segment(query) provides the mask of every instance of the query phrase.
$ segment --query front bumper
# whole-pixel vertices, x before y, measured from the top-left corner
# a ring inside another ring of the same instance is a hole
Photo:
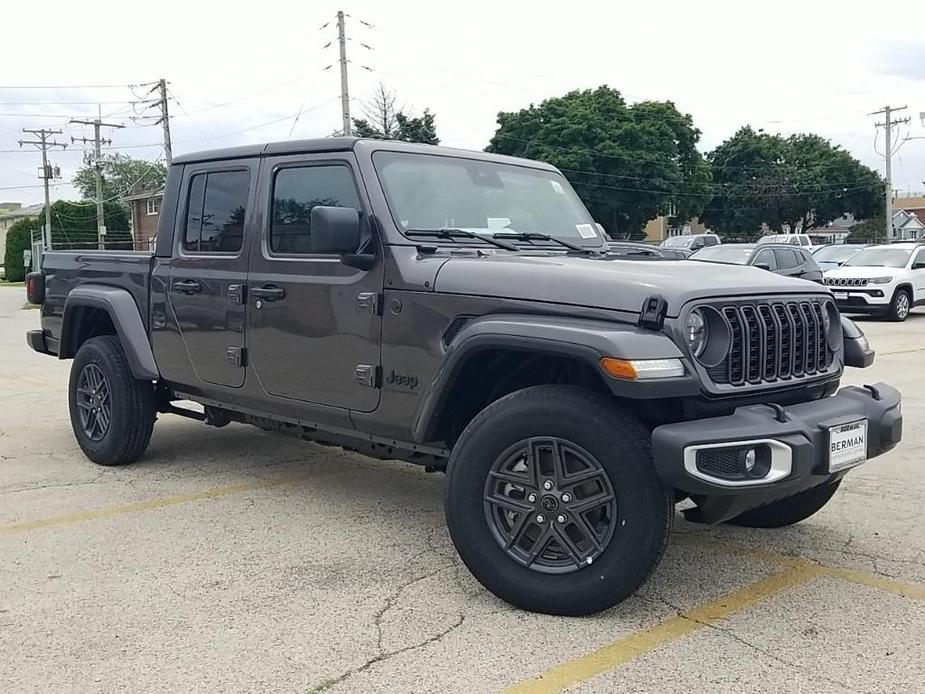
[[[835,295],[835,303],[840,312],[855,313],[878,314],[888,311],[892,297],[885,289],[841,291],[836,287],[830,287]]]
[[[894,388],[882,383],[862,388],[851,386],[843,388],[834,396],[781,408],[758,405],[737,408],[732,415],[663,425],[652,432],[652,451],[657,473],[664,483],[689,495],[696,500],[705,520],[714,523],[730,519],[751,508],[761,506],[844,476],[845,470],[830,474],[828,467],[830,427],[862,419],[867,419],[867,458],[872,459],[893,448],[902,439],[901,394]],[[736,443],[761,442],[775,455],[783,456],[788,464],[774,465],[765,482],[759,479],[733,483],[717,478],[711,479],[691,469],[691,453],[699,448]]]

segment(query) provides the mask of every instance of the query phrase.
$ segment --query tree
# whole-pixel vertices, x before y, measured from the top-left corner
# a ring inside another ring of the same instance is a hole
[[[4,266],[7,282],[21,282],[25,277],[25,268],[23,258],[23,251],[31,249],[33,234],[41,234],[42,222],[39,217],[27,217],[18,220],[10,226],[7,233],[4,258]]]
[[[61,249],[94,249],[98,247],[98,238],[96,208],[94,201],[84,201],[78,203],[67,201],[57,201],[51,205],[51,238],[53,247]],[[128,217],[124,206],[115,202],[106,202],[104,206],[104,219],[107,232],[105,239],[106,249],[116,249],[131,250],[133,246]]]
[[[696,147],[700,134],[690,115],[679,112],[673,103],[649,101],[628,105],[618,91],[605,85],[594,89],[573,91],[520,111],[498,113],[498,129],[485,150],[550,162],[561,170],[596,219],[614,237],[640,237],[644,223],[660,214],[671,213],[682,222],[698,215],[710,197],[710,170]]]
[[[863,165],[842,148],[815,134],[780,135],[757,132],[747,125],[707,155],[713,172],[714,195],[703,214],[704,222],[724,235],[738,235],[753,238],[759,235],[763,224],[776,231],[806,232],[850,213],[861,220],[883,214],[884,184],[878,173]]]
[[[119,153],[105,158],[102,163],[103,199],[107,201],[121,201],[135,186],[146,189],[156,189],[162,187],[166,179],[167,169],[163,163],[137,159]],[[95,200],[96,190],[95,167],[85,166],[77,170],[73,178],[73,183],[84,199]]]
[[[846,243],[877,243],[878,237],[882,238],[884,230],[884,223],[881,215],[852,225],[849,229],[849,234],[846,239]]]
[[[387,89],[381,82],[372,99],[364,104],[363,109],[366,119],[353,119],[353,129],[359,137],[396,140],[436,145],[440,142],[436,134],[435,117],[427,108],[420,117],[413,116],[396,107],[397,98],[394,92]]]

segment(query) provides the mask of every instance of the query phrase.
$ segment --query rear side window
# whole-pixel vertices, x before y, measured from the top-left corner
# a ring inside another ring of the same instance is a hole
[[[704,236],[704,240],[705,246],[711,246],[716,245],[718,244],[718,240],[716,237],[710,236]]]
[[[801,264],[801,261],[794,250],[786,249],[775,249],[774,251],[779,269],[786,269],[795,267]]]
[[[249,191],[249,171],[244,170],[201,173],[190,177],[184,244],[184,250],[196,253],[236,253],[242,248],[244,224]]]
[[[801,249],[800,254],[802,263],[806,265],[808,270],[817,270],[819,269],[814,257],[813,257],[812,253],[807,250]]]
[[[360,204],[356,186],[350,169],[344,165],[313,166],[285,168],[278,171],[274,179],[271,223],[269,236],[270,250],[275,253],[286,254],[311,254],[311,210],[317,206],[349,207],[360,210]]]

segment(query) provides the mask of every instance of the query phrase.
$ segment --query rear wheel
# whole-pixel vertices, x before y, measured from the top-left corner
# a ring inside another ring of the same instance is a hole
[[[156,415],[156,399],[152,383],[134,378],[119,340],[114,336],[99,336],[88,340],[79,348],[72,365],[69,386],[69,405],[72,427],[79,445],[89,459],[101,465],[117,465],[132,462],[144,452],[150,439]]]
[[[898,289],[895,293],[890,305],[887,315],[890,321],[902,322],[906,320],[911,310],[912,304],[911,295],[907,289]]]
[[[450,458],[446,486],[446,514],[452,540],[467,567],[487,589],[513,605],[533,611],[566,615],[590,614],[615,605],[633,593],[655,568],[664,551],[673,515],[673,497],[656,476],[649,451],[649,433],[635,417],[619,410],[613,400],[600,394],[568,386],[536,386],[517,391],[493,403],[474,418],[457,441]]]
[[[832,483],[818,486],[776,502],[750,510],[728,521],[730,524],[747,527],[762,528],[778,528],[788,526],[802,521],[818,512],[832,497],[840,486],[841,480]]]

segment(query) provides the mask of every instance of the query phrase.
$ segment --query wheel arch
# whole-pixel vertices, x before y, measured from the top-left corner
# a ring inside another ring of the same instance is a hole
[[[412,436],[418,442],[442,440],[451,443],[464,425],[488,404],[509,393],[529,386],[559,384],[577,385],[625,399],[653,399],[697,392],[699,387],[693,376],[668,379],[663,383],[618,380],[604,375],[599,360],[606,356],[625,358],[682,358],[680,350],[666,335],[629,325],[596,320],[546,316],[493,315],[472,320],[460,331],[447,348],[443,362],[424,394],[412,424]]]
[[[99,335],[111,334],[117,336],[126,355],[133,374],[136,378],[153,380],[159,378],[159,372],[140,311],[128,290],[103,285],[83,284],[70,291],[65,301],[58,358],[73,358],[79,348],[86,340]]]

